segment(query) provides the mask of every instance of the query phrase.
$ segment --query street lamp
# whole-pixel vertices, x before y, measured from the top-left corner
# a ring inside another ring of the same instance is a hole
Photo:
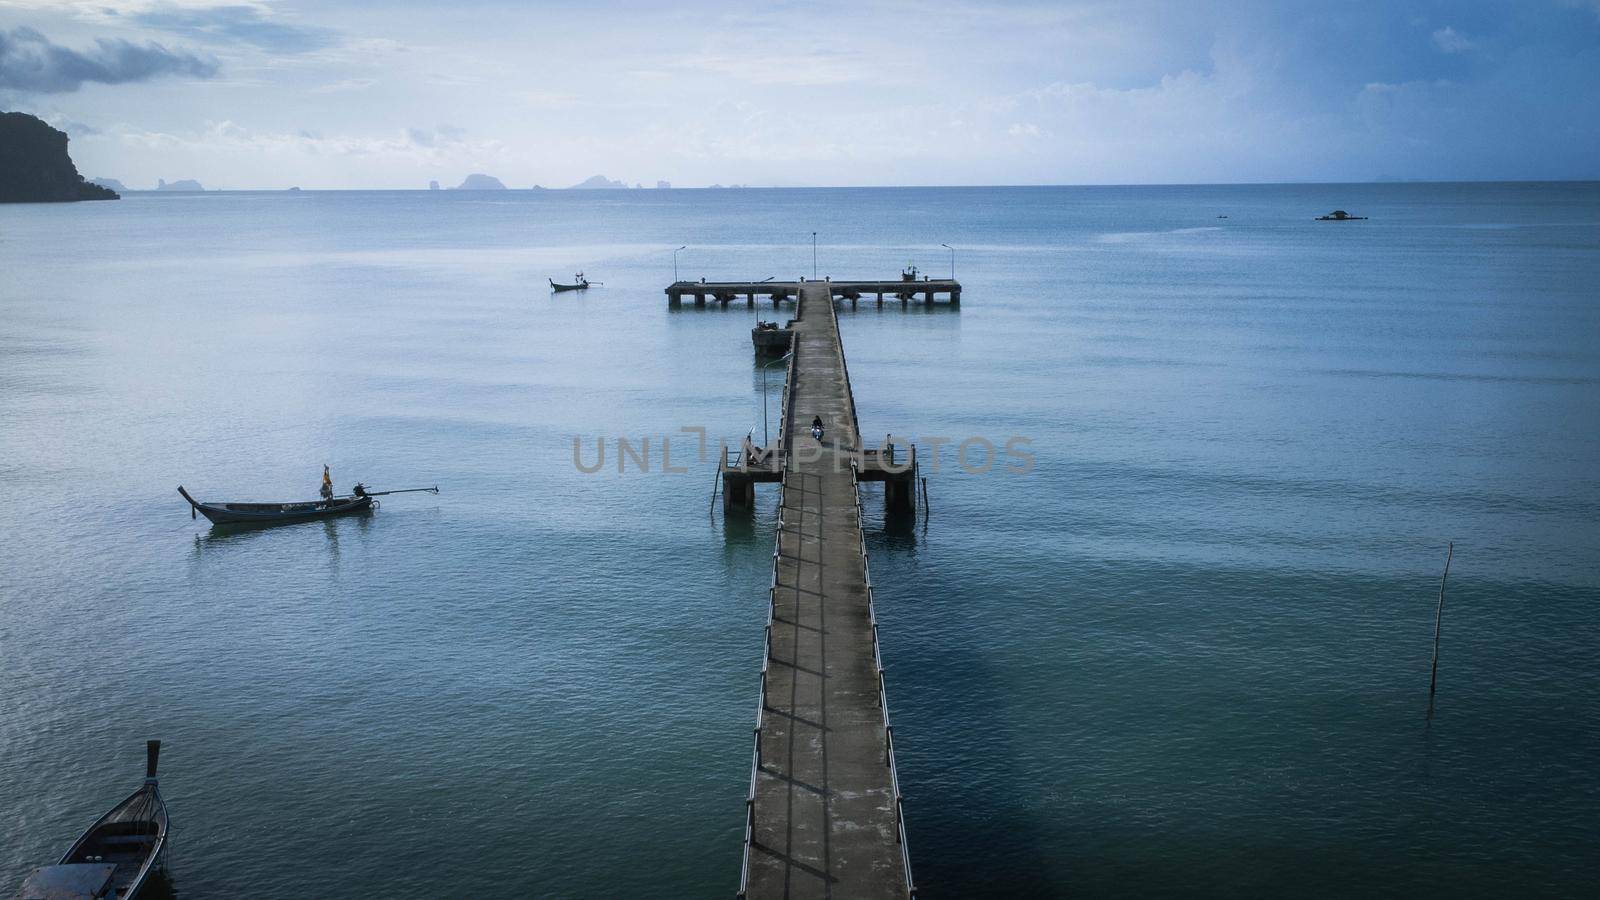
[[[681,246],[672,251],[674,255],[674,282],[679,281],[678,272],[678,259],[677,255],[681,250],[686,249],[686,244],[685,246]]]
[[[768,422],[768,398],[766,376],[766,369],[777,363],[786,361],[793,354],[792,350],[777,359],[759,365],[762,375],[763,413],[763,432],[764,436],[763,449],[767,447],[770,442]]]
[[[813,231],[812,233],[813,241],[813,280],[816,280],[817,276],[817,232]]]
[[[955,249],[949,245],[942,243],[940,246],[950,250],[951,254],[951,280],[955,281]]]

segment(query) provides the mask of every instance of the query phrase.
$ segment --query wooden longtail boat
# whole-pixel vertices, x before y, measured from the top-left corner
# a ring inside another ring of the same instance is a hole
[[[572,284],[557,283],[550,279],[550,285],[553,292],[557,292],[580,291],[585,290],[590,286],[590,282],[584,279]]]
[[[18,898],[24,900],[134,900],[161,864],[168,834],[168,818],[156,776],[160,741],[147,741],[147,776],[142,786],[89,827],[55,866],[41,867],[28,874]]]
[[[352,496],[313,501],[206,503],[197,501],[180,485],[177,490],[190,504],[193,512],[205,515],[213,524],[275,524],[296,522],[370,511],[374,503],[372,496],[363,492]]]

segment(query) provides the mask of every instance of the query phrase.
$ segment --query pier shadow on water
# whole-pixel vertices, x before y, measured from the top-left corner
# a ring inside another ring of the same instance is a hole
[[[890,637],[890,658],[904,663],[889,663],[888,692],[896,732],[897,764],[905,802],[912,870],[920,898],[1003,898],[1056,896],[1063,887],[1050,881],[1052,869],[1040,818],[1041,806],[1019,800],[1005,786],[1048,780],[1024,770],[1004,701],[1007,689],[983,654],[966,641],[950,641],[910,648],[903,634]],[[885,626],[892,629],[893,611],[885,617]],[[961,748],[955,758],[949,757],[950,748]]]

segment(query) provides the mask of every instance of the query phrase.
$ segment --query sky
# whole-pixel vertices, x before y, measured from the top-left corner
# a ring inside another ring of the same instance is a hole
[[[67,132],[79,171],[139,188],[190,177],[210,188],[425,188],[431,179],[451,187],[473,172],[492,174],[511,187],[566,187],[597,174],[633,183],[803,185],[1093,184],[1600,178],[1600,0],[1481,0],[1313,2],[868,0],[845,2],[560,2],[348,0],[0,0],[0,109],[31,112]]]

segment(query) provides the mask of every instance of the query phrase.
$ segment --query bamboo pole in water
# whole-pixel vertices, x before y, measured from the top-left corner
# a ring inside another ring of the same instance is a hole
[[[1453,557],[1453,542],[1450,542],[1447,554],[1447,561],[1442,578],[1438,604],[1436,612],[1436,624],[1430,683],[1430,698],[1432,698],[1436,690],[1438,657],[1442,619],[1442,612],[1445,596],[1445,586],[1451,561]]]

